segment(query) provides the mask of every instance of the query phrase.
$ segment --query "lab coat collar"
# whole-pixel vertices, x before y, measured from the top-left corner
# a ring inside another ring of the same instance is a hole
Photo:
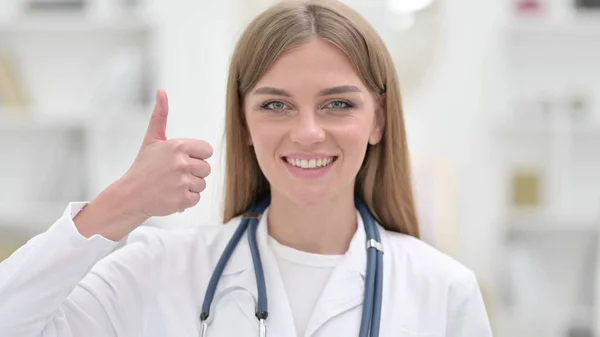
[[[345,312],[360,306],[363,304],[367,261],[366,246],[366,233],[364,229],[364,223],[358,211],[357,212],[357,229],[351,241],[347,252],[340,262],[333,271],[316,305],[306,330],[306,336],[312,336],[317,330],[331,319]],[[385,230],[380,226],[380,232],[383,237]]]
[[[362,305],[364,294],[364,282],[366,275],[367,256],[366,251],[366,235],[362,219],[357,210],[357,229],[350,243],[348,250],[335,268],[316,305],[306,331],[307,336],[311,335],[330,319],[346,311]],[[268,244],[267,208],[261,218],[257,231],[257,241],[265,274],[269,311],[268,328],[275,336],[295,336],[294,322],[286,290],[281,277],[276,259]],[[241,239],[223,273],[223,287],[242,287],[251,293],[257,301],[258,297],[252,258],[248,243],[247,232]],[[228,224],[233,232],[239,225],[242,217],[236,217]],[[252,320],[257,321],[253,308],[244,308],[244,313]],[[385,229],[378,225],[383,240],[385,240]]]
[[[350,243],[349,248],[344,259],[350,261],[345,261],[345,265],[356,271],[362,278],[366,277],[366,266],[367,262],[366,247],[366,235],[363,220],[357,210],[357,229]],[[225,269],[222,275],[229,275],[239,273],[249,269],[253,273],[252,259],[248,243],[248,237],[246,232],[233,252],[232,256]],[[257,240],[261,254],[261,259],[264,251],[270,251],[268,243],[268,233],[267,218],[269,209],[267,207],[261,218],[257,231]],[[226,226],[230,226],[231,234],[235,231],[239,225],[241,220],[241,216],[232,219]],[[382,238],[385,234],[385,229],[378,225]],[[222,249],[223,249],[228,242],[224,242]]]
[[[278,267],[276,259],[269,246],[268,241],[267,217],[268,209],[262,215],[257,231],[257,242],[265,276],[269,316],[267,320],[269,335],[280,336],[295,336],[296,332],[293,318],[287,295]],[[246,231],[235,249],[223,273],[222,291],[233,288],[242,288],[251,293],[255,300],[259,300],[252,258],[249,246],[248,236]],[[257,325],[258,321],[255,315],[255,308],[243,308],[243,313]],[[236,217],[227,226],[231,226],[232,232],[240,225],[241,217]],[[224,243],[222,249],[224,249],[230,237]]]

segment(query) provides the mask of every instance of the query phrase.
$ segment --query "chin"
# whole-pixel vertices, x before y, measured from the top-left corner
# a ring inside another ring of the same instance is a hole
[[[330,189],[323,186],[316,186],[312,187],[306,186],[302,186],[292,190],[288,190],[285,194],[291,201],[299,205],[306,206],[312,206],[320,204],[327,200],[332,198],[333,196]]]

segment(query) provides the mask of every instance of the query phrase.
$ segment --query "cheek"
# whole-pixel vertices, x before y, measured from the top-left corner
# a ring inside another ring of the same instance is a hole
[[[277,127],[256,121],[249,120],[248,125],[250,137],[250,142],[253,146],[260,164],[262,168],[265,159],[272,158],[276,151],[278,145],[281,141],[282,133]]]
[[[353,123],[348,123],[334,127],[331,131],[332,136],[335,138],[339,145],[339,146],[343,148],[345,152],[355,153],[356,152],[362,152],[364,148],[368,145],[368,141],[370,136],[371,127],[371,123],[369,120],[357,119],[351,122]]]
[[[344,175],[355,176],[362,165],[368,144],[369,133],[364,123],[355,123],[357,124],[347,125],[341,129],[341,127],[331,131],[331,136],[340,148],[343,158],[343,167]]]

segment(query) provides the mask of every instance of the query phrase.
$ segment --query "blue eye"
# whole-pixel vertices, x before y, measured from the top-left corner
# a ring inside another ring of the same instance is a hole
[[[276,111],[279,111],[284,110],[289,108],[286,104],[280,101],[269,101],[271,102],[267,102],[262,105],[261,104],[261,109]]]
[[[327,104],[326,108],[337,110],[344,110],[352,108],[354,106],[350,103],[345,101],[340,100],[336,100]]]

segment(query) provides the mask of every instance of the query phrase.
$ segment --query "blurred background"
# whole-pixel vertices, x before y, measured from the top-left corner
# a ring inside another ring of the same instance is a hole
[[[468,266],[477,273],[496,337],[600,337],[599,233],[600,229],[600,0],[342,0],[361,12],[381,34],[394,58],[400,75],[423,239]],[[0,6],[0,262],[34,235],[44,232],[61,215],[69,201],[89,201],[127,170],[139,147],[152,107],[156,87],[166,88],[171,106],[167,136],[200,138],[212,143],[216,154],[209,160],[214,168],[201,202],[184,213],[150,220],[148,224],[165,227],[194,226],[221,220],[222,155],[226,74],[232,48],[245,24],[274,0],[169,1],[160,0],[3,0]]]

